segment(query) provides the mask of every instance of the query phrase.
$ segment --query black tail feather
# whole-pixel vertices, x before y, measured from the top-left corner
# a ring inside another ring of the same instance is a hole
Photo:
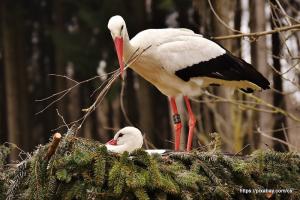
[[[264,90],[266,89],[270,89],[270,82],[259,72],[250,64],[243,60],[234,56],[231,54],[230,56],[238,62],[244,76],[245,80],[246,80],[253,83],[258,86]],[[247,90],[249,89],[248,87]]]
[[[177,71],[175,73],[178,77],[185,81],[189,81],[192,77],[207,77],[225,80],[230,81],[241,81],[245,80],[250,82],[258,86],[263,89],[270,89],[270,84],[268,80],[250,64],[243,60],[233,55],[227,51],[226,53],[210,60],[201,62]],[[251,92],[250,90],[244,89],[245,92]]]

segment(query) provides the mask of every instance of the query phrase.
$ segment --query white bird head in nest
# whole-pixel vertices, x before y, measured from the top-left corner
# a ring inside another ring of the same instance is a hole
[[[128,127],[123,128],[116,133],[113,139],[106,143],[106,148],[107,146],[108,151],[110,151],[118,153],[122,153],[126,151],[130,153],[131,152],[137,149],[142,147],[143,143],[143,137],[141,131],[138,129],[137,128],[128,126]]]

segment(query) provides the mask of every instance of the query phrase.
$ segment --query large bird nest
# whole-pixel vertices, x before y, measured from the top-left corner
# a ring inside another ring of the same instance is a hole
[[[144,150],[140,149],[131,154],[125,153],[120,155],[107,152],[106,147],[98,142],[81,138],[75,137],[72,128],[62,138],[54,154],[49,154],[53,141],[43,146],[39,146],[36,151],[25,160],[21,162],[14,168],[9,165],[5,164],[5,159],[9,153],[9,148],[0,145],[0,199],[96,199],[228,199],[300,199],[300,158],[298,154],[292,153],[282,153],[271,151],[257,151],[248,156],[224,155],[216,148],[212,151],[200,151],[196,150],[189,153],[179,152],[161,156],[150,156]]]

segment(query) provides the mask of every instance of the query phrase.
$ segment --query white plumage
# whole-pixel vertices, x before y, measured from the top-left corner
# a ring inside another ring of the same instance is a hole
[[[171,73],[175,73],[175,71],[191,66],[200,62],[207,61],[211,59],[226,53],[226,51],[215,43],[202,37],[202,36],[195,33],[191,31],[186,31],[186,29],[175,29],[171,28],[169,29],[152,29],[146,30],[140,33],[131,40],[130,39],[130,44],[134,47],[139,47],[143,49],[150,45],[151,45],[149,52],[146,52],[145,55],[150,57],[153,59],[167,71]],[[152,43],[144,42],[146,37],[148,41]]]
[[[105,144],[108,150],[108,151],[116,153],[122,153],[126,151],[130,153],[137,149],[141,148],[143,145],[143,137],[141,132],[138,128],[127,126],[129,127],[125,127],[120,130],[115,134],[114,138]],[[162,154],[168,151],[164,149],[152,149],[150,150],[145,150],[148,154],[152,155],[153,154]]]
[[[123,128],[116,133],[113,139],[106,143],[106,146],[108,150],[109,151],[117,153],[122,153],[126,151],[130,153],[135,150],[142,147],[143,143],[143,137],[139,129],[136,129],[138,128],[128,126],[128,127]]]

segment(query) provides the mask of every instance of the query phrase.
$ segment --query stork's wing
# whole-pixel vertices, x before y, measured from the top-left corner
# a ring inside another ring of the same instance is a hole
[[[263,89],[269,88],[269,81],[251,65],[243,60],[234,56],[216,43],[202,37],[197,37],[196,33],[195,36],[180,36],[162,44],[157,47],[158,51],[158,59],[162,67],[169,72],[173,73],[185,81],[189,81],[191,78],[198,77],[206,77],[231,81],[239,81],[244,80],[253,83]]]
[[[185,68],[189,66],[192,66],[199,63],[210,60],[226,53],[226,50],[221,47],[217,44],[196,34],[186,36],[182,35],[176,36],[168,39],[162,42],[157,47],[157,59],[160,63],[167,71],[176,73],[174,72]]]

